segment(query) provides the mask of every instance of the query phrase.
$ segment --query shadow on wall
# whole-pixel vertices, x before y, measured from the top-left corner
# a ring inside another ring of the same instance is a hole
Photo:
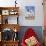
[[[40,42],[43,43],[43,33],[42,26],[22,26],[19,33],[19,37],[20,41],[21,41],[24,35],[24,34],[28,28],[31,28],[35,31]]]

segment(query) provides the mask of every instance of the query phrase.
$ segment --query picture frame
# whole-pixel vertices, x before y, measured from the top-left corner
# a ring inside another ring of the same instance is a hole
[[[9,10],[2,10],[2,15],[9,15]]]
[[[10,10],[9,13],[11,15],[16,15],[17,13],[18,12],[14,10]]]
[[[35,7],[33,6],[25,6],[26,14],[28,14],[24,17],[28,20],[30,20],[35,18]]]

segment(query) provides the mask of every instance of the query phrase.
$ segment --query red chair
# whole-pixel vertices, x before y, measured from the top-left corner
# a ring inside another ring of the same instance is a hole
[[[32,28],[31,28],[27,29],[27,31],[25,33],[24,37],[22,39],[21,46],[27,46],[25,42],[25,39],[29,39],[27,38],[34,36],[37,40],[37,35],[36,34]],[[39,42],[36,42],[38,43],[34,46],[41,46]]]

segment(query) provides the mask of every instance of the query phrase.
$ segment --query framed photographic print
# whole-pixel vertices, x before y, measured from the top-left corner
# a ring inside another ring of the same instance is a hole
[[[9,10],[2,10],[2,15],[9,15]]]
[[[10,15],[16,15],[18,13],[16,11],[12,11],[11,10]]]
[[[18,12],[14,10],[10,10],[9,14],[12,15],[16,15],[17,13]]]
[[[26,14],[28,14],[24,17],[28,20],[30,20],[35,18],[35,7],[33,6],[25,6]]]

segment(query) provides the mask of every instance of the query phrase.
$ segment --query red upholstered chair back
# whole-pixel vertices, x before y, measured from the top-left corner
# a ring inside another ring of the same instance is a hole
[[[24,46],[26,46],[25,39],[28,39],[29,37],[33,37],[31,36],[37,37],[37,35],[32,28],[28,28],[24,35],[24,37],[22,39],[21,45]]]

